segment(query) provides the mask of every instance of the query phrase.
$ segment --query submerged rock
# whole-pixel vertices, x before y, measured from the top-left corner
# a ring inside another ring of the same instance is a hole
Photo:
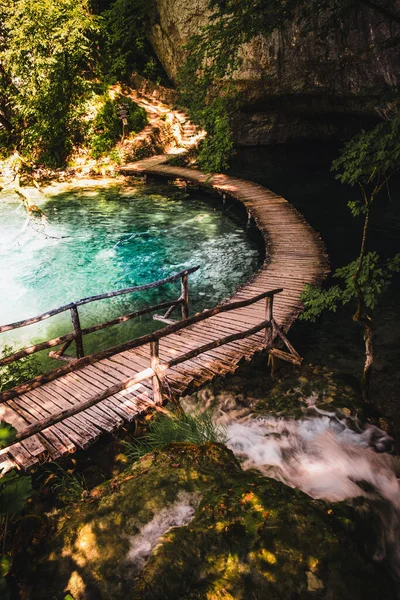
[[[301,492],[256,473],[242,470],[231,452],[221,445],[209,444],[202,446],[175,444],[145,457],[117,479],[95,488],[89,499],[52,516],[53,536],[39,560],[26,571],[31,579],[24,586],[32,600],[62,599],[68,591],[75,600],[105,599],[109,600],[250,599],[259,600],[325,598],[330,600],[385,599],[393,598],[385,576],[363,557],[349,532],[353,525],[348,508],[313,500]]]

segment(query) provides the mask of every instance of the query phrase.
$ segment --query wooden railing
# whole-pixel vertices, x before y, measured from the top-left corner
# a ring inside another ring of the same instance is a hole
[[[155,314],[153,318],[170,324],[174,322],[169,317],[176,308],[181,305],[181,319],[187,319],[189,309],[188,276],[198,270],[199,265],[182,271],[166,278],[151,283],[84,298],[52,310],[32,318],[5,325],[0,326],[0,334],[12,330],[38,323],[63,312],[70,311],[73,328],[72,332],[25,348],[0,359],[0,366],[6,365],[37,352],[63,345],[60,349],[49,353],[49,357],[68,362],[74,362],[84,356],[83,336],[100,330],[159,310],[168,309],[165,315]],[[181,294],[176,300],[168,301],[144,308],[110,320],[85,328],[81,327],[78,307],[92,302],[156,288],[181,279]],[[76,358],[68,356],[64,354],[67,349],[74,341],[76,345]]]
[[[162,404],[166,388],[166,373],[170,368],[187,361],[213,349],[248,337],[265,329],[265,334],[263,346],[271,352],[275,335],[280,337],[288,349],[288,353],[278,351],[281,355],[285,354],[291,362],[297,364],[301,362],[301,358],[291,345],[273,317],[273,300],[275,295],[284,290],[280,288],[262,293],[250,299],[220,305],[197,314],[183,321],[172,324],[163,329],[98,353],[79,359],[74,363],[58,370],[57,376],[86,366],[113,354],[144,345],[150,343],[150,363],[149,367],[129,378],[110,387],[78,405],[51,416],[18,432],[11,445],[21,441],[39,432],[95,405],[113,395],[126,390],[148,379],[152,378],[153,400],[156,405]],[[251,328],[211,341],[166,362],[161,362],[159,352],[159,344],[160,340],[178,331],[222,313],[239,309],[254,304],[265,299],[265,319]],[[0,395],[2,401],[41,385],[46,377],[55,378],[53,371]],[[1,455],[7,448],[0,450]]]

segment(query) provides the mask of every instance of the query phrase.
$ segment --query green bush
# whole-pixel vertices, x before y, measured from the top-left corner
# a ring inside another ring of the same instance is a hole
[[[34,363],[34,359],[31,355],[30,357],[26,357],[9,364],[0,367],[0,391],[12,388],[38,375],[39,371],[38,366]],[[6,345],[3,350],[2,355],[5,357],[13,353],[13,347]]]
[[[200,167],[204,170],[210,172],[217,172],[229,169],[229,161],[233,153],[234,145],[230,120],[230,116],[223,102],[218,101],[213,102],[196,115],[198,119],[207,132],[207,136],[201,143],[199,149],[198,162]]]
[[[147,116],[145,110],[134,102],[128,97],[119,94],[112,100],[107,93],[102,97],[103,103],[92,122],[89,129],[89,144],[93,158],[98,158],[113,149],[115,145],[122,135],[122,122],[119,117],[118,110],[122,106],[126,109],[128,122],[126,127],[127,133],[136,133],[142,130],[147,122]]]

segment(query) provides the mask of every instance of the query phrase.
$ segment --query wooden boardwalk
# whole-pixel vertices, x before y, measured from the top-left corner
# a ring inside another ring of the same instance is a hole
[[[111,389],[120,389],[125,383],[153,365],[150,344],[127,349],[67,373],[60,375],[57,379],[16,395],[0,394],[0,419],[11,423],[20,433],[73,409],[79,411],[5,449],[0,451],[0,468],[7,470],[13,467],[28,469],[45,461],[58,459],[81,448],[85,449],[105,432],[112,432],[152,408],[155,402],[151,377],[110,395]],[[182,179],[217,191],[241,202],[263,235],[268,249],[265,262],[251,280],[237,291],[227,303],[248,300],[268,290],[283,288],[274,298],[273,313],[278,326],[287,331],[302,309],[300,298],[306,284],[319,282],[327,273],[328,264],[324,246],[319,237],[300,214],[283,198],[260,185],[225,175],[207,175],[199,171],[165,164],[169,156],[155,156],[121,168],[124,175],[147,174]],[[255,327],[266,318],[266,304],[264,299],[245,307],[215,315],[163,337],[156,343],[161,363],[169,363],[178,357],[192,351],[192,358],[169,368],[164,373],[170,394],[178,398],[210,382],[214,377],[234,372],[242,359],[251,359],[254,354],[265,348],[266,334],[264,330],[196,355],[196,348]],[[96,397],[104,398],[81,412],[79,407]]]

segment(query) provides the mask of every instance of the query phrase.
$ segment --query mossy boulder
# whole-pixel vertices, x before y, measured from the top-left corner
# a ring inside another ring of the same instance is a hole
[[[299,414],[306,407],[314,407],[332,412],[338,412],[348,416],[355,416],[362,417],[364,405],[361,398],[360,392],[351,385],[341,376],[322,366],[304,365],[299,373],[293,372],[285,372],[283,377],[277,380],[262,400],[257,403],[256,407],[259,412],[266,412],[283,415]]]
[[[231,600],[282,600],[324,598],[328,600],[391,599],[392,595],[385,578],[360,552],[353,538],[350,509],[341,505],[331,506],[254,472],[242,470],[231,452],[219,444],[194,445],[182,443],[172,445],[146,456],[118,478],[93,489],[88,498],[51,516],[53,532],[39,558],[39,547],[33,548],[25,587],[31,600],[63,599],[68,591],[75,600],[105,599],[110,600]],[[146,531],[144,527],[160,515],[167,515],[184,496],[192,499],[192,508],[186,525],[169,529],[160,539],[154,540],[152,553],[137,565],[131,556],[139,538],[146,543]]]

